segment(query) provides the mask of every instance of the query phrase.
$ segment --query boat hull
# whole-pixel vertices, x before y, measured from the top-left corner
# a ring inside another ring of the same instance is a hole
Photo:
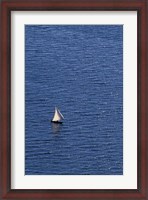
[[[58,121],[53,121],[51,120],[52,123],[61,124],[64,122]]]

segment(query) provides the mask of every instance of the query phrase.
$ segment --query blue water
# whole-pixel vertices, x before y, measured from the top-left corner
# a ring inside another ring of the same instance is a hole
[[[25,28],[25,175],[119,175],[123,174],[123,29],[122,25],[40,25],[26,25]],[[59,108],[65,119],[62,125],[51,124],[50,120],[53,118],[55,105]]]

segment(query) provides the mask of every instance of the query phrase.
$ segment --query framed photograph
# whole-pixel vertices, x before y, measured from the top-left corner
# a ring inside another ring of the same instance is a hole
[[[76,0],[44,0],[32,0],[28,1],[18,0],[1,0],[1,65],[0,92],[1,102],[0,111],[1,115],[0,126],[1,130],[0,149],[0,179],[1,199],[131,199],[148,200],[148,178],[148,160],[146,152],[148,151],[147,138],[147,116],[148,112],[147,95],[148,76],[147,69],[148,61],[147,57],[148,51],[147,39],[148,31],[147,19],[148,9],[147,1],[133,0],[126,1]]]

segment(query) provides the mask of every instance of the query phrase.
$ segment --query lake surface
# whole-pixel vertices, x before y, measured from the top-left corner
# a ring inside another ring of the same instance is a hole
[[[25,175],[119,175],[123,174],[123,25],[46,25],[26,25],[25,28]],[[50,121],[54,114],[55,105],[59,108],[65,119],[63,124],[52,124]]]

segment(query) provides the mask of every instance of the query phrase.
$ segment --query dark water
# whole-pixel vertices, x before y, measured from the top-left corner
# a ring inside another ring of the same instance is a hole
[[[84,25],[36,26],[26,25],[25,30],[25,109],[25,175],[32,175],[116,175],[123,174],[123,27],[119,25]],[[55,106],[57,106],[65,117],[64,123],[61,125],[51,124],[50,121],[53,116]]]

